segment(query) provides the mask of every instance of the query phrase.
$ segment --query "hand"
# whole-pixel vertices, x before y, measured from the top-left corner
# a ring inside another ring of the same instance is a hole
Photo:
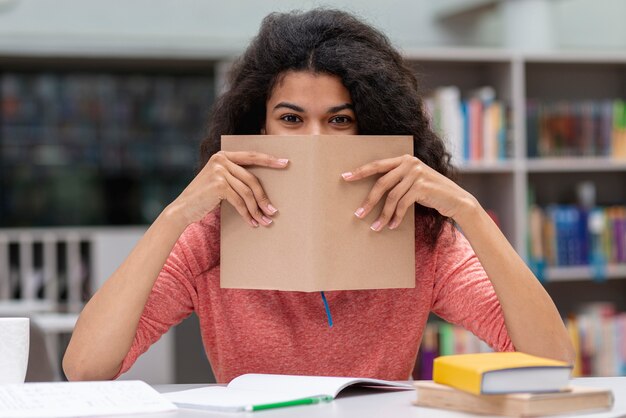
[[[257,178],[241,166],[260,166],[279,169],[287,167],[288,160],[256,152],[232,152],[220,151],[212,156],[200,172],[172,204],[179,209],[187,224],[201,220],[209,212],[216,208],[222,200],[227,200],[248,223],[254,227],[261,225],[268,226],[273,222],[269,217],[275,214],[277,210],[272,204]]]
[[[366,217],[385,194],[388,193],[382,212],[371,226],[372,230],[379,231],[388,224],[390,229],[394,229],[399,226],[408,209],[414,202],[435,209],[442,215],[457,220],[468,210],[477,204],[476,199],[470,194],[451,180],[428,166],[412,155],[399,157],[374,161],[349,172],[343,173],[342,177],[349,182],[359,180],[377,174],[385,173],[378,180],[360,207],[355,211],[355,215],[360,218]]]

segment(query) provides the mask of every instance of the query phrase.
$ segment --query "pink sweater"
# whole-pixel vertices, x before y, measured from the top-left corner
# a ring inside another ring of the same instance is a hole
[[[491,283],[466,239],[458,232],[444,231],[434,251],[428,249],[420,238],[416,236],[416,286],[412,289],[394,289],[326,292],[335,325],[329,328],[320,293],[230,289],[220,289],[220,228],[218,211],[208,215],[203,221],[189,226],[177,242],[156,281],[141,317],[132,347],[124,359],[119,374],[126,372],[143,352],[173,325],[178,323],[195,311],[199,318],[202,338],[207,355],[218,382],[227,382],[244,373],[269,373],[371,377],[394,380],[406,380],[411,374],[429,312],[433,312],[449,322],[462,325],[499,351],[515,350],[506,329],[501,308]]]

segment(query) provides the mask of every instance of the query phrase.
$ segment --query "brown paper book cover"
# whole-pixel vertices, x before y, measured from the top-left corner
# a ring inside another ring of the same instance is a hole
[[[612,408],[614,400],[612,391],[607,389],[573,386],[564,391],[549,393],[524,393],[501,395],[477,395],[458,390],[448,386],[435,383],[431,381],[420,381],[413,383],[417,390],[417,399],[414,403],[418,406],[459,411],[485,415],[494,415],[518,417],[530,417],[563,414],[569,413],[596,412],[604,411]]]
[[[289,136],[256,135],[252,136],[222,136],[222,151],[256,151],[290,159],[287,169],[274,169],[262,167],[245,167],[258,178],[273,204],[279,210],[271,226],[254,228],[248,225],[230,204],[225,201],[221,206],[221,288],[261,289],[310,292],[314,291],[401,288],[413,288],[415,284],[415,256],[414,209],[410,207],[400,226],[393,230],[371,231],[370,226],[381,212],[386,195],[365,219],[359,219],[354,215],[380,175],[353,182],[344,181],[340,175],[372,161],[414,153],[411,136],[369,136],[353,135]]]

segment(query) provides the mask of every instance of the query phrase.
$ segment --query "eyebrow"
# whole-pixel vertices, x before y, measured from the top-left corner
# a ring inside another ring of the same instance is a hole
[[[274,111],[280,108],[287,108],[299,112],[305,113],[306,111],[301,107],[292,103],[286,102],[280,102],[274,107]],[[354,106],[350,103],[347,103],[332,107],[327,110],[327,113],[335,113],[340,111],[346,109],[354,110]]]
[[[348,109],[353,110],[354,110],[354,106],[353,105],[349,103],[346,103],[344,104],[329,108],[327,113],[336,113],[342,110]]]
[[[274,108],[274,110],[281,108],[287,108],[295,111],[304,113],[306,111],[302,108],[294,104],[286,102],[279,102]]]

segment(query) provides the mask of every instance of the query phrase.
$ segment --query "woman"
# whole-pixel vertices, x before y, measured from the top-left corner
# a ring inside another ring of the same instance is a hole
[[[426,320],[431,311],[474,332],[498,351],[517,350],[571,362],[574,352],[554,303],[473,196],[450,180],[449,156],[440,140],[429,127],[414,75],[383,34],[344,12],[329,10],[315,10],[304,13],[271,14],[264,20],[258,35],[230,72],[230,90],[218,100],[211,114],[209,135],[201,147],[203,168],[182,194],[161,213],[125,261],[88,303],[79,319],[64,359],[64,371],[70,380],[109,379],[119,376],[163,333],[194,311],[198,314],[204,346],[218,381],[224,383],[245,372],[368,376],[390,379],[407,379],[413,367]],[[243,167],[255,165],[282,170],[289,162],[277,156],[243,152],[219,152],[221,134],[355,134],[414,135],[414,155],[375,161],[361,167],[346,167],[343,179],[350,183],[371,175],[382,176],[354,214],[363,219],[380,199],[385,199],[384,209],[370,227],[375,233],[385,227],[394,229],[405,216],[416,216],[416,288],[329,292],[336,326],[328,328],[316,293],[223,289],[219,288],[219,204],[231,204],[251,227],[268,227],[277,211],[256,178]],[[451,221],[461,226],[464,236],[457,232]],[[415,214],[406,211],[415,202]]]

